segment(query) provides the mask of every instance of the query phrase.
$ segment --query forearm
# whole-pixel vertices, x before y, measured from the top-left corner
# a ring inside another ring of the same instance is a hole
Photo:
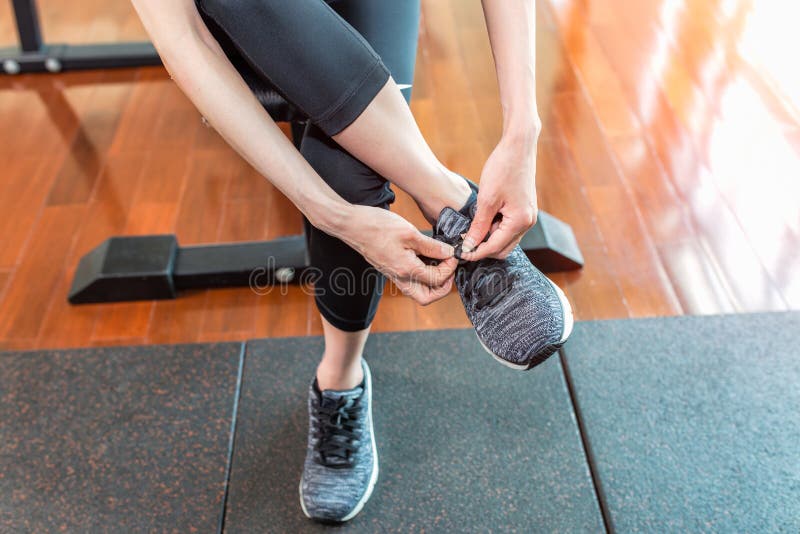
[[[176,25],[177,18],[163,18],[163,7],[153,11],[148,2],[133,2],[171,77],[219,134],[261,174],[267,178],[292,201],[315,226],[333,235],[338,235],[346,219],[350,206],[322,180],[264,110],[199,18],[185,20],[182,16]]]
[[[540,129],[540,123],[536,100],[536,35],[535,0],[482,0],[483,7],[496,68],[504,121],[503,137],[535,141]]]

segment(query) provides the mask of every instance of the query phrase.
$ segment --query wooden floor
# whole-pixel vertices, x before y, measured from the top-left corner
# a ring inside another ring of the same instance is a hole
[[[538,184],[540,207],[572,224],[587,260],[584,270],[554,276],[569,294],[579,319],[800,309],[800,79],[795,52],[800,45],[790,4],[759,0],[539,0],[538,95],[544,129],[539,147]],[[173,301],[69,307],[65,297],[78,259],[107,236],[118,234],[177,233],[181,245],[270,238],[301,231],[300,217],[294,208],[211,131],[161,68],[0,77],[0,349],[223,340],[319,333],[321,328],[312,301],[299,290],[258,295],[247,289],[190,292]],[[479,1],[425,0],[412,109],[436,154],[453,169],[476,179],[501,130],[497,88]],[[128,2],[81,0],[80,5],[41,0],[44,34],[50,42],[145,38]],[[398,295],[384,297],[374,331],[459,327],[468,325],[456,293],[425,309]],[[0,4],[0,43],[14,42],[7,2]],[[423,226],[409,199],[401,196],[395,209]]]

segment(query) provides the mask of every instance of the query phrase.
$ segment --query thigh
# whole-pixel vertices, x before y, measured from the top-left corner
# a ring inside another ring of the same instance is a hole
[[[389,70],[396,83],[401,86],[404,95],[409,101],[411,85],[413,81],[419,28],[420,0],[334,0],[328,4],[355,29],[359,32],[381,58],[384,64]]]
[[[389,76],[389,71],[367,41],[323,0],[194,0],[199,12],[209,30],[238,69],[248,75],[255,73],[267,85],[273,87],[286,99],[330,135],[335,135],[354,120],[385,84]]]
[[[379,56],[404,94],[405,98],[410,100],[417,46],[420,8],[420,0],[333,0],[328,4],[362,36]],[[302,154],[330,186],[349,202],[357,204],[387,207],[394,199],[389,182],[348,153],[313,124],[308,124],[301,145]]]
[[[393,202],[395,197],[389,182],[366,165],[346,151],[316,125],[310,122],[306,126],[300,146],[300,152],[306,160],[330,187],[349,203],[355,204],[388,208],[389,204]]]

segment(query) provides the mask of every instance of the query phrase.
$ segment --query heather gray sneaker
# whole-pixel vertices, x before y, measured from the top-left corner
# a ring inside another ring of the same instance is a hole
[[[502,363],[512,368],[526,370],[543,362],[563,344],[571,332],[573,324],[572,309],[562,290],[532,265],[518,245],[505,260],[487,259],[474,262],[459,261],[455,281],[468,317],[474,326],[478,339],[489,353]],[[462,234],[466,233],[475,214],[476,205],[473,201],[469,207],[458,211],[448,208],[442,210],[435,225],[433,237],[455,246],[457,257],[463,240]]]
[[[371,396],[371,375],[366,362],[362,359],[364,379],[360,385],[350,390],[319,390],[316,379],[312,382],[309,392],[309,434],[306,458],[299,489],[302,509],[307,517],[324,521],[341,522],[349,520],[360,511],[370,496],[378,476],[378,462],[372,423]]]

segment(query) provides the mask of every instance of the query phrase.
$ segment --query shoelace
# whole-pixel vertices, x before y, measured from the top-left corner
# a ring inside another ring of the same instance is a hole
[[[470,262],[460,261],[457,274],[464,288],[465,297],[475,299],[475,309],[480,310],[487,306],[493,306],[509,292],[517,275],[510,271],[505,261],[488,258],[477,262]]]
[[[335,404],[327,405],[315,400],[316,414],[313,435],[317,439],[315,449],[319,456],[320,463],[328,467],[338,468],[351,466],[353,462],[352,455],[357,449],[356,442],[360,438],[360,433],[356,428],[356,422],[362,408],[358,400],[339,398]]]
[[[445,235],[437,234],[432,237],[447,242],[454,246],[456,257],[460,259],[456,275],[464,288],[464,293],[467,298],[475,297],[475,309],[480,310],[487,306],[492,306],[508,293],[516,279],[516,274],[510,271],[506,261],[488,258],[475,262],[469,262],[461,259],[461,252],[464,238],[459,237],[454,240],[447,239]]]

